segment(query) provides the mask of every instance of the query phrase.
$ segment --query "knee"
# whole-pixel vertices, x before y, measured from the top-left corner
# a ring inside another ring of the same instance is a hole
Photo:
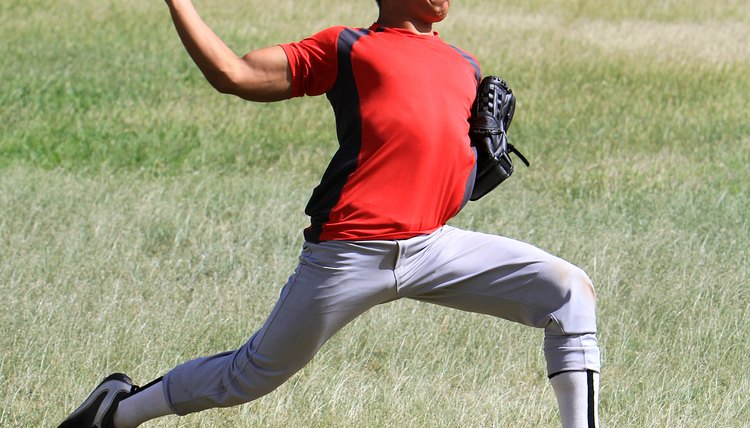
[[[552,320],[546,328],[548,333],[561,335],[591,333],[596,333],[596,295],[592,282],[586,273],[578,267],[561,259],[554,259],[548,262],[540,274],[540,278],[546,281],[550,287],[554,290],[553,297],[556,301],[552,306]]]
[[[595,291],[592,282],[586,273],[580,268],[562,259],[556,258],[546,262],[539,274],[539,279],[545,281],[548,285],[554,289],[556,295],[563,301],[567,300],[573,297],[594,303],[596,299]]]

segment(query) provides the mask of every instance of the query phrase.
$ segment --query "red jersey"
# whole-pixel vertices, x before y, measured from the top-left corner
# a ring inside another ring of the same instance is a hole
[[[339,147],[305,209],[312,223],[304,232],[307,241],[347,240],[404,239],[435,231],[458,213],[468,200],[473,185],[476,159],[468,135],[470,111],[481,75],[478,63],[474,57],[442,41],[437,35],[419,35],[409,31],[374,25],[368,29],[337,27],[326,29],[300,42],[281,45],[292,68],[292,96],[326,94],[334,110]]]

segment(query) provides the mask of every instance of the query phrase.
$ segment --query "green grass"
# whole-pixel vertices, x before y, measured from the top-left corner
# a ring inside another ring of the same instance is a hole
[[[163,2],[9,1],[0,4],[0,227],[0,361],[0,427],[54,426],[109,371],[125,371],[144,383],[186,359],[239,346],[259,327],[295,264],[306,220],[302,208],[335,147],[331,110],[321,98],[262,105],[218,95],[205,82],[180,45]],[[603,365],[600,413],[606,427],[750,427],[748,352],[750,197],[750,6],[741,1],[592,2],[467,0],[454,3],[450,18],[437,28],[445,39],[476,54],[487,72],[505,76],[519,98],[511,138],[533,162],[483,201],[471,204],[451,223],[522,239],[574,262],[588,271],[597,288]],[[155,422],[147,426],[343,426],[557,427],[556,401],[545,378],[540,332],[494,319],[411,302],[398,302],[373,309],[332,339],[310,365],[274,393],[248,405]],[[374,21],[375,2],[322,1],[314,9],[295,1],[252,1],[197,2],[206,19],[238,53],[275,43],[296,40],[326,26],[342,23],[365,26]]]

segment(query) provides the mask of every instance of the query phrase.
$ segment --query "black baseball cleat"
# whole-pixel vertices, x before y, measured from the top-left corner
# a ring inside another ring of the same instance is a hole
[[[131,380],[127,375],[120,373],[114,373],[105,378],[92,392],[81,405],[62,422],[58,428],[114,428],[113,422],[113,418],[119,402],[131,395],[140,388],[132,384]]]

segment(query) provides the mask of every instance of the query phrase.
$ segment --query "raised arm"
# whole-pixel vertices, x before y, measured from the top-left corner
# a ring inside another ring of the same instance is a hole
[[[291,98],[291,73],[285,53],[278,45],[252,51],[242,57],[237,56],[207,25],[198,14],[190,0],[165,0],[169,7],[175,27],[188,53],[212,86],[222,93],[232,94],[253,101],[276,101]]]

